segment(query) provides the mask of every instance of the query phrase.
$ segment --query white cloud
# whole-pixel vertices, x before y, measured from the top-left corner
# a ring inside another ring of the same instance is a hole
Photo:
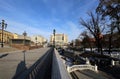
[[[25,30],[28,34],[29,35],[33,35],[38,34],[42,35],[47,38],[49,39],[49,37],[52,33],[53,29],[57,29],[55,30],[59,33],[64,33],[68,34],[68,36],[70,40],[75,39],[77,38],[81,31],[80,26],[77,24],[71,21],[67,21],[67,22],[64,21],[67,16],[69,16],[68,18],[67,18],[68,20],[70,16],[69,15],[70,14],[72,14],[74,18],[71,20],[76,20],[75,17],[77,17],[79,18],[80,16],[84,18],[86,16],[83,16],[85,13],[89,8],[89,6],[96,2],[98,0],[91,0],[93,1],[85,0],[85,5],[84,3],[82,7],[80,2],[78,5],[76,5],[74,4],[74,0],[70,0],[69,2],[66,0],[56,0],[56,2],[55,2],[48,0],[43,0],[44,4],[51,10],[52,14],[53,15],[48,15],[53,17],[51,18],[50,16],[49,19],[44,17],[45,16],[38,16],[36,12],[34,15],[35,15],[34,18],[32,18],[33,14],[31,17],[30,13],[25,14],[27,13],[18,9],[20,8],[15,7],[15,3],[14,5],[10,4],[13,2],[10,0],[0,0],[0,10],[3,10],[8,12],[5,14],[10,13],[5,17],[9,17],[5,20],[7,20],[8,27],[7,29],[12,32],[15,33],[22,34]],[[35,12],[34,9],[31,8],[30,11]],[[75,9],[73,13],[72,7],[74,10],[74,6],[76,10]],[[28,10],[30,9],[27,9],[28,13],[29,12]],[[1,16],[3,17],[6,15]],[[81,0],[79,1],[83,2]],[[10,18],[9,16],[10,16],[12,17]],[[55,5],[52,4],[54,3]],[[77,6],[80,5],[79,7]],[[20,21],[23,20],[25,21]],[[8,15],[10,14],[12,15]],[[62,21],[61,19],[62,18]]]
[[[15,21],[7,19],[7,22],[8,26],[6,30],[11,31],[9,32],[21,34],[25,31],[27,32],[28,36],[37,35],[41,35],[48,39],[49,41],[50,36],[53,32],[53,29],[56,29],[56,33],[63,33],[68,35],[69,39],[70,42],[72,39],[76,39],[80,33],[82,31],[79,29],[79,25],[75,24],[74,22],[70,21],[64,22],[66,23],[61,25],[63,26],[53,26],[53,25],[52,21],[51,23],[49,22],[44,25],[49,26],[47,27],[42,26],[44,27],[41,26],[39,27],[34,26],[30,26],[26,24],[25,24]]]
[[[79,26],[74,23],[70,21],[68,22],[67,23],[67,24],[70,29],[68,30],[71,32],[69,32],[71,36],[70,35],[70,40],[75,39],[78,37],[81,31],[79,28]]]
[[[41,29],[40,27],[38,28],[33,26],[29,26],[26,24],[21,23],[13,21],[7,20],[8,26],[6,30],[9,29],[7,30],[13,33],[15,33],[22,34],[25,30],[29,36],[36,35],[41,35],[48,39],[49,39],[49,35],[52,34],[48,31],[45,31],[45,29]]]
[[[56,29],[55,27],[56,31],[56,33],[63,33],[68,35],[68,40],[70,41],[77,38],[82,31],[84,29],[80,29],[80,26],[75,23],[71,21],[69,21],[65,22],[62,26],[59,27],[59,25]]]

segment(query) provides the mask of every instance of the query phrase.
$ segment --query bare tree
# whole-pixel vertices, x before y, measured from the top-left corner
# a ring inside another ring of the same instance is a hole
[[[92,52],[92,46],[91,42],[90,37],[87,33],[88,32],[84,31],[80,34],[82,37],[82,44],[85,50],[86,47],[89,47],[91,50]]]
[[[81,25],[82,25],[86,28],[87,28],[88,31],[94,36],[96,43],[97,49],[98,47],[98,53],[99,51],[102,55],[103,54],[102,51],[102,41],[101,43],[102,39],[102,32],[104,31],[105,27],[105,20],[101,20],[101,18],[97,13],[96,15],[91,12],[88,14],[90,17],[90,19],[85,21],[86,20],[81,19],[80,21]]]
[[[99,0],[99,4],[97,8],[96,7],[96,12],[101,15],[102,15],[102,18],[105,19],[105,18],[110,19],[108,20],[112,22],[110,23],[116,25],[114,27],[118,29],[119,35],[120,33],[120,0]],[[113,28],[112,26],[111,28]],[[107,16],[109,17],[106,17]]]

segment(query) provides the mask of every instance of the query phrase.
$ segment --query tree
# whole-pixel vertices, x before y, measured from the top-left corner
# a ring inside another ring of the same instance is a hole
[[[104,20],[106,16],[108,16],[107,19],[109,16],[109,20],[111,21],[111,24],[114,24],[114,27],[117,28],[117,29],[120,34],[120,0],[99,0],[99,4],[97,8],[96,7],[96,12],[101,15],[102,15],[102,17]]]
[[[111,52],[112,46],[111,48],[112,44],[112,39],[113,41],[112,37],[113,39],[113,33],[114,27],[111,23],[110,27],[111,27],[109,31],[109,42],[108,46],[109,44],[109,49],[108,53],[110,54]]]
[[[75,39],[75,46],[80,46],[81,44],[81,43],[80,39]]]
[[[89,35],[88,35],[86,31],[84,31],[84,32],[80,34],[83,38],[82,37],[82,42],[81,42],[84,48],[85,48],[89,47],[91,50],[92,52],[92,46]]]
[[[102,32],[104,31],[105,27],[105,21],[100,19],[102,18],[97,14],[95,16],[91,11],[88,15],[90,16],[90,19],[85,21],[82,19],[80,21],[81,25],[82,25],[86,28],[87,28],[88,31],[92,34],[95,39],[97,48],[98,48],[98,53],[99,51],[102,55],[103,54],[102,51],[102,42],[101,44],[102,38]]]

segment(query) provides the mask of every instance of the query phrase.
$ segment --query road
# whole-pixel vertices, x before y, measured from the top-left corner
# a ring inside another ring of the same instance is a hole
[[[21,51],[7,54],[1,58],[0,59],[0,79],[12,79],[17,73],[18,75],[23,72],[25,71],[23,70],[30,68],[30,66],[31,66],[41,57],[51,48],[38,48],[40,49],[29,50],[31,51],[26,51],[22,52],[24,51],[20,52]]]

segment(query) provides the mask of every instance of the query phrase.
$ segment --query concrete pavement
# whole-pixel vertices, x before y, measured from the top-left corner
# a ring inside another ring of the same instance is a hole
[[[11,53],[10,53],[7,55],[1,58],[0,59],[0,79],[11,79],[16,75],[18,75],[25,71],[27,69],[31,67],[29,66],[31,66],[41,57],[50,49],[48,48],[41,48],[37,49],[31,50],[24,52],[20,52],[22,51]]]
[[[0,54],[3,53],[9,52],[12,51],[10,52],[15,51],[17,51],[20,50],[9,46],[4,46],[2,49],[0,45]]]

